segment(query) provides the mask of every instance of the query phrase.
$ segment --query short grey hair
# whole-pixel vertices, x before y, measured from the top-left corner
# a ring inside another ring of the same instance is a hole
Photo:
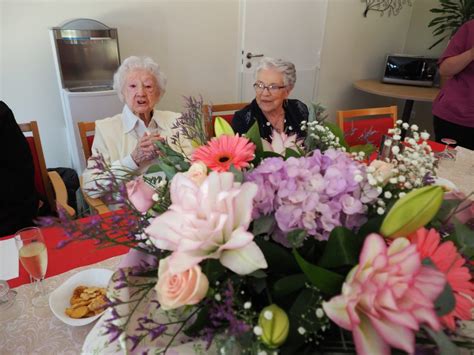
[[[284,85],[289,87],[291,91],[296,83],[296,72],[295,65],[289,61],[285,61],[281,59],[277,59],[268,57],[263,57],[255,69],[255,78],[259,72],[264,69],[273,69],[283,74],[283,81]]]
[[[167,80],[166,75],[160,70],[160,66],[151,58],[146,56],[142,57],[134,56],[130,56],[124,60],[114,75],[113,81],[114,79],[113,87],[117,92],[119,99],[124,103],[124,97],[122,92],[124,88],[126,77],[129,72],[137,69],[146,70],[153,74],[156,79],[159,88],[160,94],[159,99],[163,96],[166,90],[166,86]]]

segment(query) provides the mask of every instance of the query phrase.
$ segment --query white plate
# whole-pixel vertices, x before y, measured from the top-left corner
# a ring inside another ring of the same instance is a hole
[[[88,324],[97,319],[102,313],[91,317],[76,319],[70,317],[65,314],[65,309],[70,307],[70,299],[75,288],[80,285],[99,287],[107,287],[109,281],[114,271],[107,269],[100,269],[97,268],[93,269],[89,269],[81,271],[72,276],[49,295],[49,304],[52,311],[56,317],[65,323],[72,326],[80,326]]]

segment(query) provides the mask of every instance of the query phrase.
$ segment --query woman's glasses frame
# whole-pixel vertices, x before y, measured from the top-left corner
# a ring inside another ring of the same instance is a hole
[[[274,93],[278,92],[278,90],[285,88],[286,88],[286,85],[279,85],[275,84],[265,85],[265,84],[261,82],[257,82],[252,85],[257,93],[262,93],[266,88],[270,93]]]

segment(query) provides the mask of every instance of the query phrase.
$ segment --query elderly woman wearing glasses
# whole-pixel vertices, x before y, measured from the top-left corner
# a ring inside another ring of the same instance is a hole
[[[241,110],[236,112],[232,121],[232,126],[235,132],[242,134],[246,133],[255,122],[258,122],[261,138],[270,139],[273,130],[290,135],[295,134],[299,137],[304,137],[305,133],[300,129],[300,122],[308,119],[308,109],[306,105],[299,100],[291,99],[287,99],[296,82],[296,72],[294,64],[280,59],[267,58],[262,59],[255,71],[256,79],[254,86],[256,93],[256,97],[248,106]]]
[[[106,163],[110,165],[116,175],[122,175],[127,171],[144,173],[160,153],[154,143],[159,140],[163,140],[173,135],[177,129],[174,125],[177,118],[182,114],[169,111],[161,111],[155,110],[155,106],[166,91],[166,77],[161,71],[159,65],[150,58],[133,56],[124,60],[114,76],[114,88],[117,92],[121,101],[125,103],[122,113],[111,117],[96,121],[92,155],[88,162],[88,166],[83,175],[83,188],[91,197],[98,197],[104,193],[103,189],[97,189],[98,184],[106,184],[108,176],[98,169],[95,162],[97,156],[102,155]],[[174,146],[169,142],[170,146],[178,151],[191,149],[190,142],[180,141],[180,148]]]

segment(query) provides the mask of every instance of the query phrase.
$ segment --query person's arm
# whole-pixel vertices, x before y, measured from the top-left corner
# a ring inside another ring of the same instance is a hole
[[[439,71],[442,76],[453,76],[461,72],[468,65],[474,60],[474,46],[472,48],[458,55],[453,56],[445,59],[441,64],[439,68]]]

